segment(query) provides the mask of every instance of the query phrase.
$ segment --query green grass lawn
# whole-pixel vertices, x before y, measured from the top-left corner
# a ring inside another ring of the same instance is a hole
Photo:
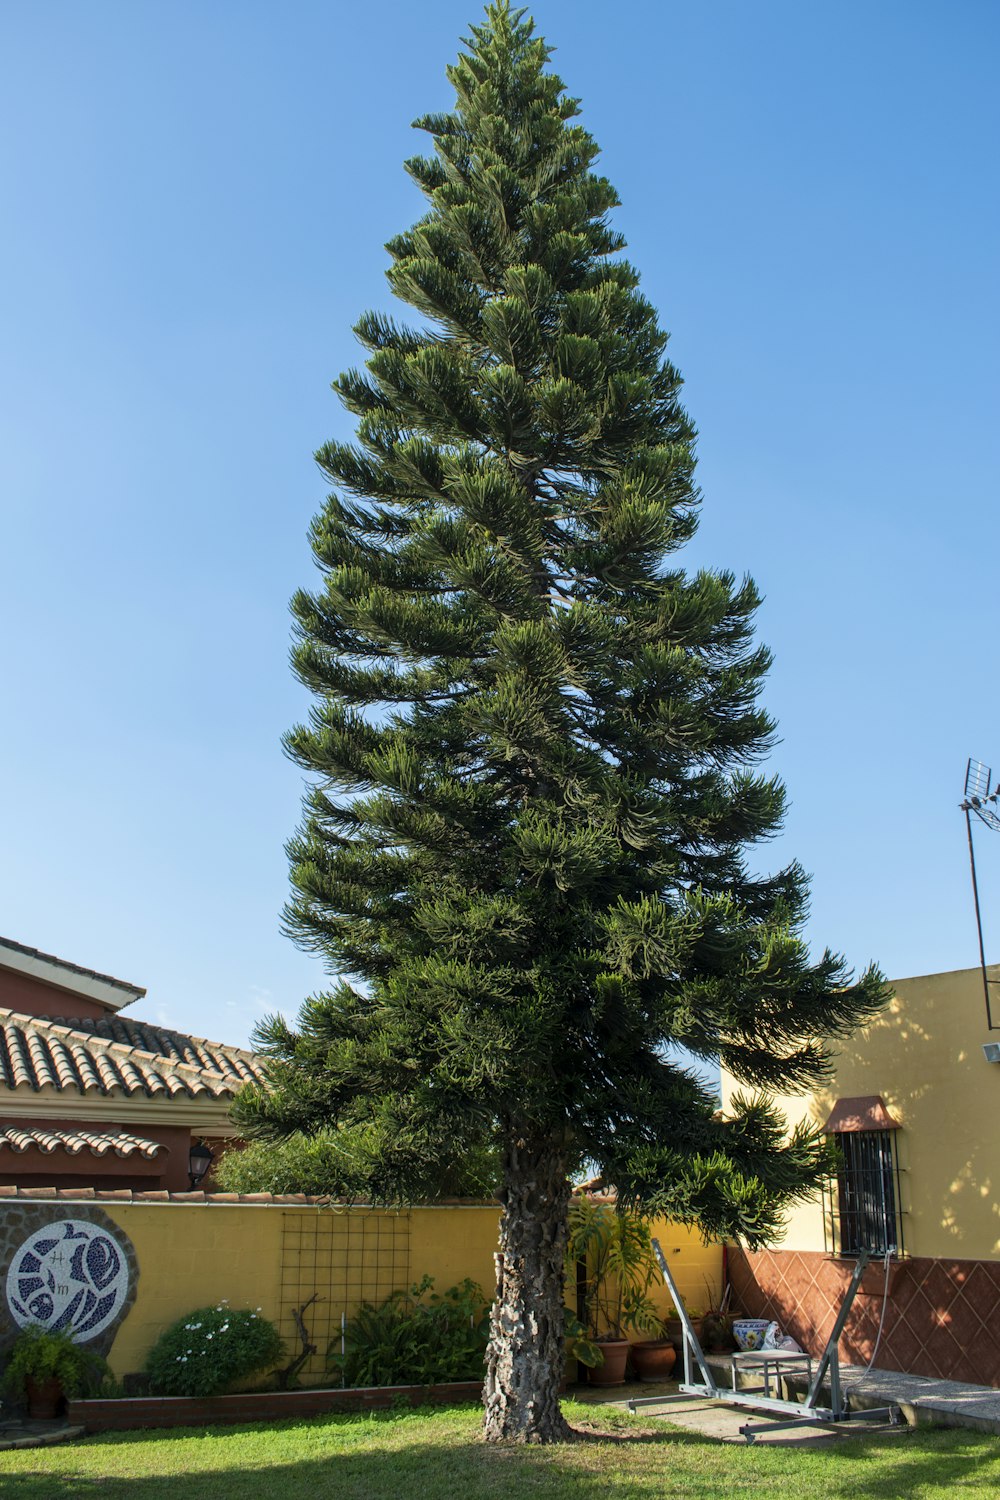
[[[0,1452],[0,1496],[18,1500],[62,1500],[93,1495],[103,1500],[325,1500],[479,1500],[500,1496],[507,1500],[582,1500],[586,1497],[744,1497],[765,1500],[915,1500],[959,1490],[963,1499],[995,1497],[1000,1489],[1000,1439],[964,1430],[918,1430],[907,1434],[846,1439],[817,1449],[727,1445],[643,1418],[567,1402],[567,1416],[586,1436],[578,1443],[548,1448],[488,1448],[479,1441],[479,1410],[472,1407],[336,1416],[282,1424],[107,1435],[56,1448]]]

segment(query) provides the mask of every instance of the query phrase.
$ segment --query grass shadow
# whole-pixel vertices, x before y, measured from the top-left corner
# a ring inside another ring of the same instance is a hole
[[[584,1427],[579,1442],[545,1448],[485,1445],[479,1438],[478,1411],[468,1409],[312,1419],[297,1423],[117,1435],[58,1448],[0,1454],[0,1494],[7,1500],[72,1500],[99,1495],[101,1500],[245,1500],[255,1492],[269,1500],[506,1500],[604,1500],[608,1496],[640,1500],[672,1496],[760,1500],[777,1491],[786,1500],[918,1500],[960,1489],[965,1500],[992,1500],[1000,1489],[1000,1453],[993,1437],[961,1430],[917,1431],[891,1439],[861,1435],[814,1449],[762,1444],[747,1448],[670,1427],[629,1429],[616,1423],[606,1432]],[[575,1426],[583,1415],[578,1408],[570,1414]]]

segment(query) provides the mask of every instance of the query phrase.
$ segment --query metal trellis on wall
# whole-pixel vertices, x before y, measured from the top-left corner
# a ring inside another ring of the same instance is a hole
[[[343,1327],[361,1302],[381,1303],[394,1290],[407,1288],[411,1281],[411,1221],[409,1213],[370,1209],[319,1208],[314,1214],[288,1213],[283,1214],[281,1277],[281,1334],[291,1355],[301,1347],[294,1313],[316,1295],[303,1317],[316,1351],[300,1372],[307,1379],[320,1379],[325,1368],[327,1349],[332,1343],[338,1349]]]

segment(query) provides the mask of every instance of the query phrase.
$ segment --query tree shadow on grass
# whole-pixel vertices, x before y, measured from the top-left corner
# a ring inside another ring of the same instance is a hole
[[[121,1436],[112,1444],[96,1438],[81,1445],[23,1453],[16,1465],[0,1467],[0,1496],[8,1500],[226,1500],[470,1500],[597,1500],[610,1494],[634,1500],[672,1495],[711,1500],[778,1492],[788,1500],[898,1500],[937,1495],[960,1489],[965,1497],[994,1497],[1000,1489],[1000,1452],[990,1436],[960,1431],[846,1439],[823,1448],[805,1449],[763,1443],[747,1448],[676,1430],[601,1433],[586,1431],[583,1442],[544,1448],[482,1445],[470,1432],[411,1434],[387,1419],[363,1426],[348,1451],[324,1449],[322,1430],[303,1434],[301,1455],[285,1461],[281,1433],[255,1425],[225,1430],[232,1443],[224,1455],[211,1445],[219,1436],[203,1429]],[[151,1445],[168,1440],[166,1456]],[[187,1438],[186,1451],[174,1438]]]

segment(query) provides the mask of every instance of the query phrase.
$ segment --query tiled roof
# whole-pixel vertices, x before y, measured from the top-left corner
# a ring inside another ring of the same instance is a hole
[[[253,1054],[235,1047],[212,1042],[117,1014],[110,1014],[97,1018],[52,1018],[52,1023],[79,1032],[205,1071],[226,1074],[236,1073],[243,1080],[257,1075],[251,1072],[240,1073],[257,1062]]]
[[[124,1158],[138,1154],[150,1161],[165,1148],[162,1144],[133,1135],[123,1130],[92,1131],[83,1129],[49,1129],[33,1126],[22,1129],[10,1126],[0,1129],[0,1149],[9,1148],[18,1153],[23,1153],[34,1147],[49,1155],[61,1149],[74,1156],[86,1150],[96,1156],[115,1155]]]
[[[0,1184],[0,1202],[12,1199],[24,1200],[99,1201],[134,1203],[197,1203],[229,1205],[237,1204],[273,1204],[331,1206],[331,1199],[302,1194],[244,1193],[207,1193],[202,1190],[187,1192],[174,1192],[166,1190],[96,1189],[89,1187],[59,1188],[47,1186],[33,1187]]]
[[[112,1016],[58,1022],[0,1008],[0,1090],[68,1092],[83,1096],[224,1099],[230,1097],[246,1082],[262,1082],[261,1060],[251,1052]]]

